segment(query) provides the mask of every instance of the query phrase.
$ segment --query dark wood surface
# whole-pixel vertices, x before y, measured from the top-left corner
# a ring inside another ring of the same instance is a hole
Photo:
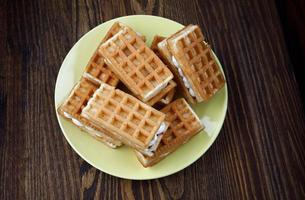
[[[258,0],[239,0],[167,1],[161,0],[151,1],[102,1],[36,0],[9,1],[1,0],[0,5],[0,193],[0,199],[135,199],[305,199],[305,125],[304,108],[292,63],[288,53],[279,16],[274,1]],[[73,44],[85,33],[102,22],[116,17],[132,14],[150,14],[163,16],[185,24],[193,23],[201,26],[209,42],[223,64],[227,79],[229,92],[229,104],[227,116],[222,130],[218,138],[211,148],[203,157],[186,169],[169,177],[148,181],[133,181],[120,179],[106,174],[90,166],[75,153],[64,138],[56,119],[54,107],[54,89],[56,77],[62,61]]]
[[[279,15],[282,22],[284,35],[286,42],[291,62],[293,65],[295,72],[296,78],[299,83],[299,87],[302,93],[303,101],[305,101],[305,81],[303,80],[305,75],[305,33],[305,0],[280,0],[276,2],[278,10]]]

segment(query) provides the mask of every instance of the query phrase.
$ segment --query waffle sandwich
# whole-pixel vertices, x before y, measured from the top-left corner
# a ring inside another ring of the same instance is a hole
[[[58,109],[58,113],[63,117],[73,123],[78,127],[84,131],[88,133],[98,140],[102,142],[111,148],[115,148],[122,145],[122,143],[114,138],[112,134],[106,130],[93,124],[92,122],[81,116],[82,109],[86,106],[89,99],[90,99],[97,88],[95,84],[85,78],[81,78],[81,80],[75,85],[67,99],[64,102]]]
[[[168,65],[175,76],[175,79],[181,88],[184,95],[188,100],[189,102],[193,103],[205,101],[209,99],[224,86],[225,80],[214,55],[209,45],[204,40],[203,34],[197,25],[189,25],[171,36],[158,43],[159,53]]]
[[[173,101],[177,85],[189,103],[197,103],[208,100],[225,85],[225,79],[217,60],[210,47],[204,40],[204,36],[197,25],[189,25],[180,30],[167,38],[156,35],[153,40],[150,49],[145,43],[145,37],[131,28],[119,22],[115,22],[108,31],[90,59],[81,78],[71,91],[68,97],[57,109],[58,113],[84,131],[111,148],[115,148],[124,144],[132,148],[141,164],[145,167],[150,167],[156,164],[185,143],[204,128],[198,117],[184,98],[180,98]],[[125,85],[120,89],[116,88],[120,80]],[[153,105],[159,106],[163,103],[161,111],[156,110]]]
[[[98,127],[105,129],[114,134],[116,138],[117,138],[125,144],[139,151],[147,156],[152,156],[154,152],[159,144],[162,137],[168,126],[168,125],[164,120],[165,114],[147,105],[136,98],[120,90],[106,84],[102,84],[99,89],[96,90],[93,96],[89,101],[87,105],[82,111],[81,115],[94,123]]]
[[[124,24],[119,22],[115,22],[108,31],[102,41],[103,44],[106,40],[107,40],[112,37],[120,31],[125,28],[130,28],[130,27]],[[138,32],[134,32],[145,42],[146,41],[146,37]]]
[[[109,68],[107,64],[104,61],[104,59],[102,55],[98,52],[98,48],[97,48],[87,65],[83,74],[83,77],[85,77],[90,80],[96,84],[100,85],[103,82],[115,87],[118,84],[119,80],[115,75]],[[101,44],[110,38],[125,27],[127,27],[127,26],[121,23],[117,22],[115,22],[111,27],[104,37],[101,42]],[[138,33],[137,33],[145,42],[146,38]]]
[[[173,98],[175,93],[176,83],[172,80],[171,80],[166,88],[165,88],[159,93],[154,97],[147,102],[148,105],[153,105],[157,103],[161,103],[166,105],[170,103],[171,102]],[[158,35],[155,35],[152,42],[150,47],[155,54],[160,58],[160,56],[157,44],[166,38]]]
[[[91,58],[85,69],[85,70],[82,76],[90,80],[96,84],[99,85],[102,83],[106,83],[110,85],[116,87],[119,81],[119,80],[115,75],[109,68],[107,64],[104,62],[104,58],[100,55],[98,51],[97,50]]]
[[[151,106],[152,106],[158,102],[166,105],[170,103],[172,100],[174,96],[176,84],[175,82],[171,80],[167,86],[155,96],[145,103]]]
[[[152,50],[146,46],[145,42],[129,27],[124,27],[124,28],[107,40],[100,46],[99,51],[104,58],[106,63],[108,64],[110,68],[117,76],[128,88],[134,95],[144,102],[148,101],[155,96],[168,85],[169,81],[173,79],[173,75],[169,70]]]
[[[203,129],[203,126],[199,119],[192,109],[183,98],[180,98],[171,103],[161,110],[163,112],[167,115],[165,119],[170,123],[169,127],[163,136],[160,143],[153,156],[149,157],[145,155],[138,151],[135,151],[137,157],[144,167],[149,167],[157,163],[166,157],[166,156],[174,151],[183,144],[187,142],[190,138],[197,134],[199,131]]]

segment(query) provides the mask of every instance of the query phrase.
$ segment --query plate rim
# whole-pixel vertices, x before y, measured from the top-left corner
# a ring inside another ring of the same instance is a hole
[[[171,171],[169,173],[165,173],[161,175],[154,176],[141,178],[142,177],[125,176],[114,172],[114,173],[104,169],[102,169],[88,159],[81,153],[77,149],[66,134],[65,129],[64,129],[59,115],[57,111],[58,107],[56,104],[56,89],[59,81],[58,79],[60,73],[63,68],[63,64],[64,64],[74,48],[91,32],[94,32],[98,27],[107,22],[108,23],[114,22],[126,18],[141,17],[156,18],[162,20],[166,20],[184,26],[184,25],[180,23],[170,19],[163,17],[151,15],[127,15],[108,20],[101,23],[82,35],[81,38],[76,41],[70,49],[62,62],[57,74],[56,81],[54,89],[54,104],[56,116],[59,125],[62,133],[69,144],[76,153],[84,160],[92,166],[100,171],[105,173],[109,175],[124,179],[131,180],[149,180],[161,178],[169,176],[181,171],[198,161],[210,148],[214,143],[218,137],[223,126],[228,110],[228,93],[227,82],[221,90],[225,90],[224,93],[224,104],[225,110],[224,114],[220,120],[219,119],[219,124],[214,131],[216,134],[211,138],[211,142],[207,146],[204,151],[199,153],[197,158],[183,166],[182,168]],[[215,53],[213,52],[215,56],[217,61],[220,65],[221,70],[226,78],[222,65]]]

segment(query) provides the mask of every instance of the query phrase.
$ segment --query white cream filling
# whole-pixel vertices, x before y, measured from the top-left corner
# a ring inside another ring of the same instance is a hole
[[[161,48],[165,47],[167,44],[167,43],[166,39],[162,41],[157,44],[158,47]]]
[[[88,126],[85,126],[84,128],[90,135],[100,137],[105,139],[103,141],[108,144],[111,148],[116,148],[117,146],[117,145],[109,141],[108,136],[107,137],[104,133],[97,131],[94,129]]]
[[[168,104],[169,102],[169,98],[167,93],[166,96],[161,99],[160,102],[165,103],[163,104]]]
[[[64,114],[64,116],[72,120],[73,123],[78,126],[82,127],[83,125],[81,122],[76,119],[71,116],[73,115],[71,115],[66,112],[62,113]]]
[[[93,136],[96,136],[101,137],[102,136],[101,133],[88,126],[83,127],[85,128],[87,132]]]
[[[117,145],[114,144],[110,142],[106,141],[104,142],[106,143],[112,148],[117,148]]]
[[[88,126],[83,127],[85,128],[87,132],[94,136],[95,136],[99,137],[104,138],[107,140],[105,141],[106,143],[113,147],[116,147],[117,145],[109,141],[107,141],[108,140],[112,140],[112,138],[111,138],[102,132],[96,130]]]
[[[147,101],[153,97],[157,94],[168,85],[169,81],[173,78],[171,76],[163,82],[158,85],[152,90],[150,91],[144,96],[143,101]]]
[[[145,149],[143,153],[144,153],[149,156],[153,156],[154,151],[156,150],[161,139],[163,134],[164,134],[168,127],[168,124],[167,124],[163,122],[162,122],[158,130],[155,134],[153,139],[150,142],[148,148]]]
[[[72,119],[72,116],[69,114],[65,112],[64,113],[63,112],[64,116],[70,119]]]
[[[191,85],[185,76],[178,63],[174,56],[172,56],[172,62],[177,69],[181,78],[182,78],[183,82],[185,86],[189,91],[189,93],[192,97],[196,97],[196,96],[193,89]]]
[[[165,104],[167,104],[168,103],[168,99],[167,98],[163,98],[159,101]]]
[[[151,160],[146,157],[144,157],[144,156],[141,152],[137,151],[136,151],[136,155],[140,158],[144,165],[145,164],[146,165],[153,161],[155,161],[153,160],[155,159]],[[171,152],[167,152],[163,154],[159,155],[159,157],[164,158],[165,157],[172,152],[171,150]]]
[[[95,135],[99,137],[109,137],[107,136],[106,136],[102,133],[97,131],[90,127],[86,126],[84,126],[81,122],[74,118],[69,114],[65,112],[64,111],[64,116],[72,120],[72,122],[76,125],[80,127],[82,127],[86,130],[85,131],[89,133],[90,135],[95,136]],[[118,146],[114,144],[113,143],[106,140],[104,142],[108,144],[110,147],[115,148]]]
[[[86,72],[84,74],[83,72],[83,77],[90,79],[98,83],[101,83],[101,81],[95,77],[90,74]]]
[[[72,118],[72,122],[76,125],[82,127],[83,125],[81,122],[74,118]]]

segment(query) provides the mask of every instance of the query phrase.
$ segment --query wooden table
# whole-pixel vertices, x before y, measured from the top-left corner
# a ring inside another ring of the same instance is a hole
[[[258,0],[248,0],[158,1],[144,1],[140,3],[134,0],[127,3],[120,1],[83,1],[55,0],[35,1],[1,1],[0,6],[0,157],[0,199],[77,199],[81,198],[114,199],[255,199],[305,199],[305,125],[304,108],[294,71],[286,46],[276,7],[274,1]],[[186,169],[169,177],[148,181],[133,181],[120,179],[106,174],[92,167],[79,157],[70,147],[62,134],[56,119],[54,105],[54,90],[56,77],[62,61],[71,47],[83,34],[103,22],[116,17],[133,14],[148,14],[164,16],[184,24],[198,24],[202,27],[207,39],[223,64],[227,79],[229,94],[229,103],[227,116],[222,130],[218,138],[211,148],[203,157]]]

